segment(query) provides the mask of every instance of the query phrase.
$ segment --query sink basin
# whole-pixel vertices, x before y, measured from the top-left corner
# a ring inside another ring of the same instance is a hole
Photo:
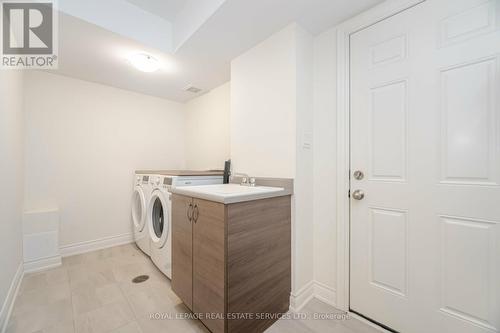
[[[207,185],[184,187],[180,187],[172,188],[172,193],[180,194],[213,201],[224,203],[224,204],[254,200],[278,196],[287,195],[284,188],[278,187],[254,186],[256,187],[242,186],[238,184],[217,184],[215,185]]]
[[[248,186],[244,186],[237,184],[216,184],[218,185],[198,186],[198,190],[217,193],[223,195],[234,195],[252,193],[272,192],[277,191],[283,190],[282,188],[257,186],[253,187]]]

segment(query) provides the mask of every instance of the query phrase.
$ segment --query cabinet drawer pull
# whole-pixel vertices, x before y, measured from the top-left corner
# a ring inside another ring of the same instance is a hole
[[[193,215],[193,206],[191,202],[189,205],[189,207],[187,211],[187,217],[189,221],[192,221]]]
[[[198,219],[199,215],[199,210],[197,204],[194,207],[194,211],[193,216],[195,224],[196,223]]]

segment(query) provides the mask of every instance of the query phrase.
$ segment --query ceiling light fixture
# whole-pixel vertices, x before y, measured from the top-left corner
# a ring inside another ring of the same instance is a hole
[[[138,53],[132,55],[128,58],[129,62],[137,69],[143,72],[145,72],[149,73],[154,72],[160,69],[160,63],[157,59],[152,56],[145,53]]]

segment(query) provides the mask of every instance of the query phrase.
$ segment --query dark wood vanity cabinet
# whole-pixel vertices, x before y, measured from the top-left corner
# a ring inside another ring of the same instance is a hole
[[[291,209],[290,196],[284,196],[224,205],[220,203],[174,194],[172,200],[172,289],[212,332],[262,332],[278,319],[280,314],[288,311],[291,286]]]

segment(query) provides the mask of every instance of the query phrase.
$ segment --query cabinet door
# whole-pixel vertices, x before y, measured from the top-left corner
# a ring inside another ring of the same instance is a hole
[[[209,314],[216,317],[202,319],[203,323],[214,333],[224,332],[225,328],[225,321],[223,317],[225,313],[225,208],[223,204],[198,199],[194,199],[195,211],[194,216],[195,220],[194,224],[193,245],[193,304],[195,313]]]
[[[193,266],[192,268],[193,261],[192,232],[193,228],[192,223],[188,217],[189,206],[192,204],[192,198],[174,194],[172,197],[172,279],[171,283],[172,289],[188,308],[193,309],[193,286],[192,282]]]
[[[227,207],[227,279],[227,312],[232,313],[252,313],[255,317],[262,313],[276,314],[288,312],[291,287],[291,201],[290,196],[279,197],[232,204]],[[239,319],[229,320],[227,324],[229,332],[263,332],[277,320],[274,316],[252,320]]]

